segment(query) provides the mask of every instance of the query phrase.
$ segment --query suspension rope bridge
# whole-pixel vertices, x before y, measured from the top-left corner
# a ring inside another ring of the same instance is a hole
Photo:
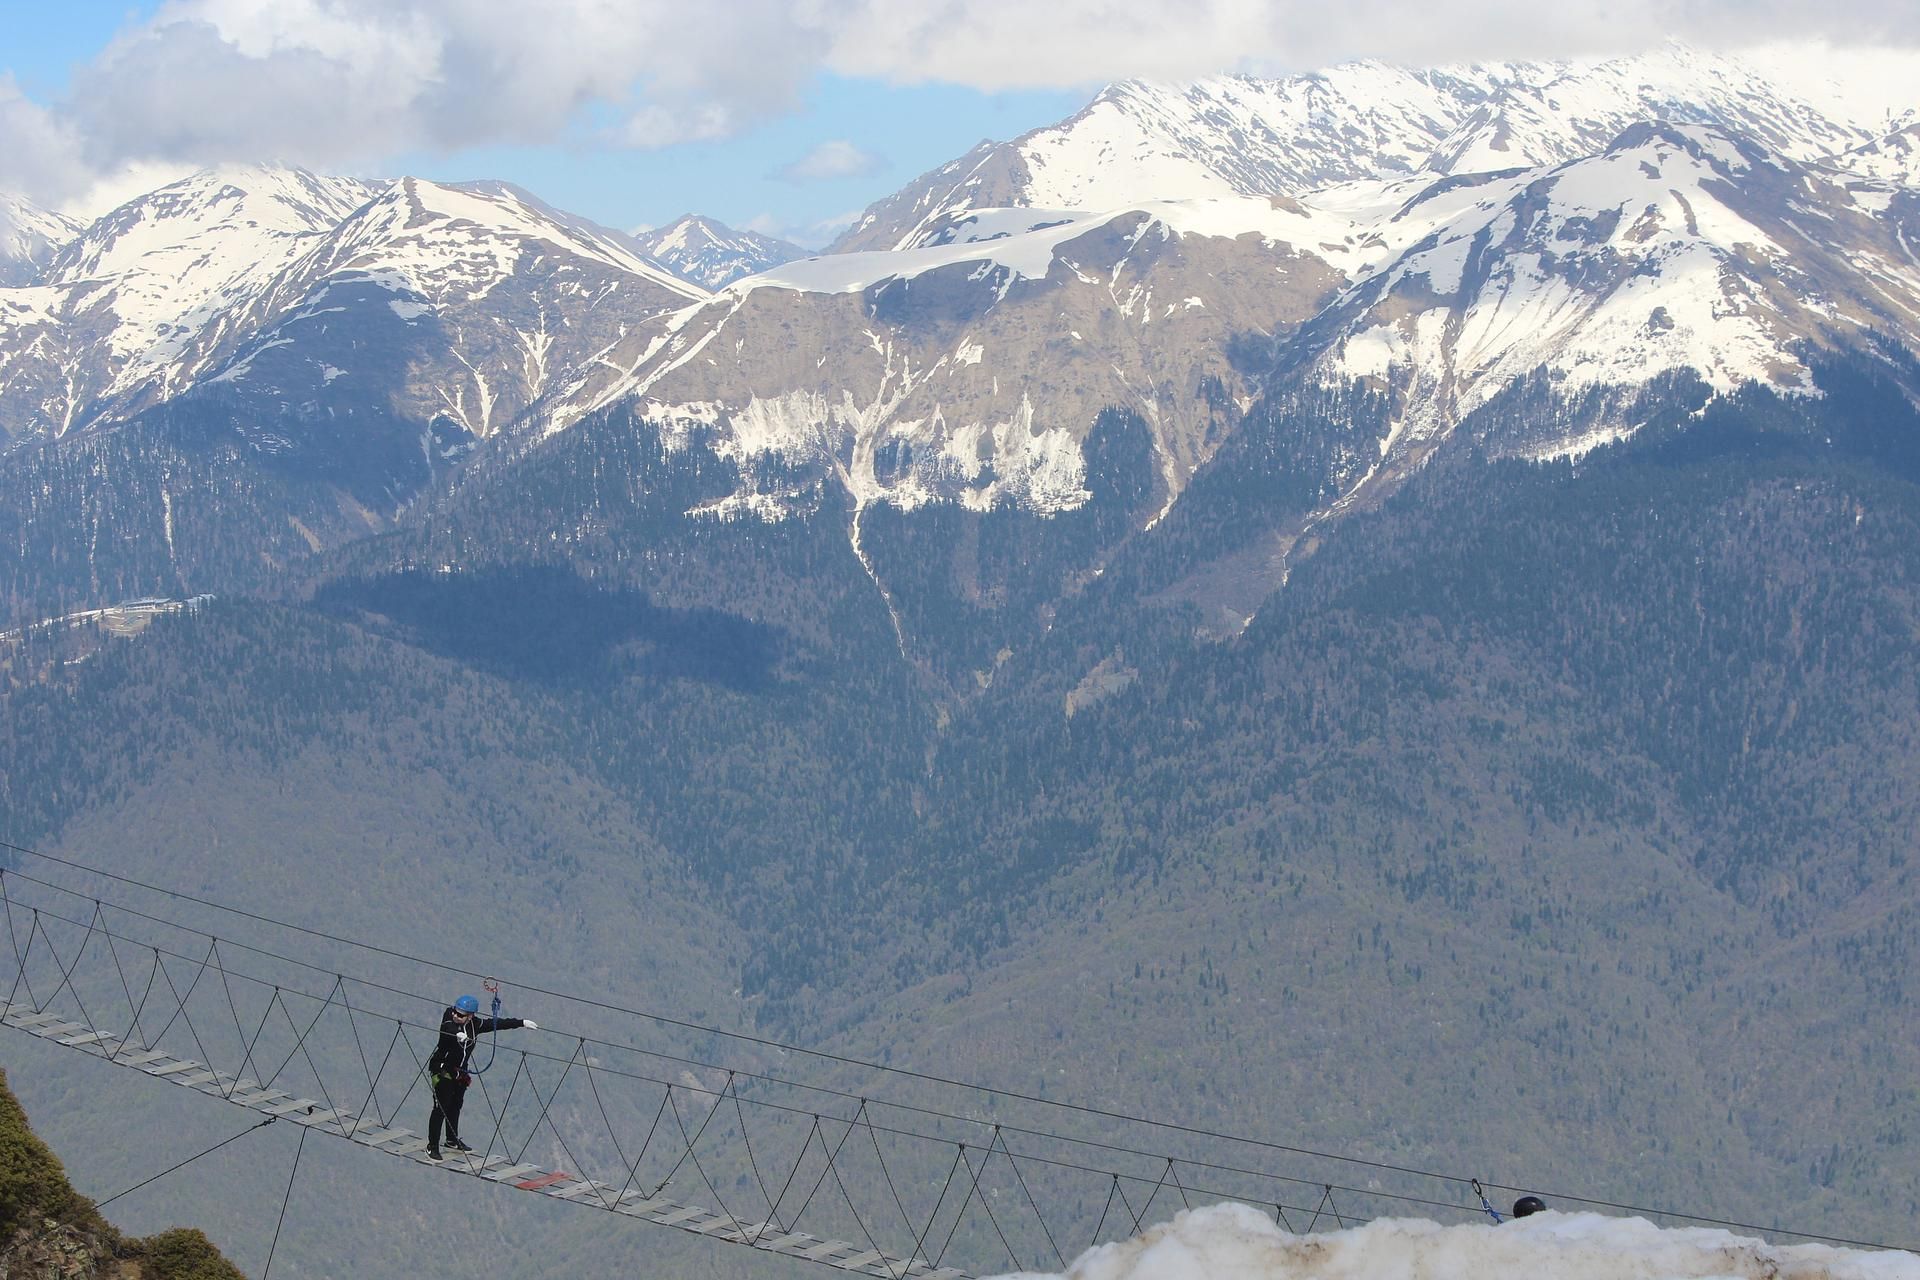
[[[963,1280],[986,1269],[1063,1269],[1081,1248],[1138,1231],[1176,1208],[1228,1200],[1266,1207],[1289,1232],[1304,1233],[1412,1211],[1449,1221],[1484,1218],[1482,1189],[1545,1194],[1556,1202],[1862,1248],[1885,1245],[1513,1185],[1282,1144],[896,1068],[504,980],[507,989],[542,996],[541,1032],[495,1039],[497,1066],[470,1091],[492,1125],[486,1148],[430,1161],[427,1140],[399,1122],[412,1106],[423,1119],[432,1102],[425,1068],[447,999],[418,991],[422,970],[466,974],[441,962],[341,937],[0,841],[44,875],[1,866],[0,1025],[255,1113],[416,1165],[860,1275],[899,1280]],[[651,1046],[552,1030],[571,1015],[582,1025],[640,1025],[677,1040]],[[234,928],[213,932],[181,918],[192,907],[231,917]],[[381,975],[349,974],[315,951],[354,955]],[[102,896],[103,881],[140,895],[140,906]],[[799,1078],[793,1059],[811,1061],[829,1080]],[[694,1054],[697,1043],[732,1045],[727,1053]]]

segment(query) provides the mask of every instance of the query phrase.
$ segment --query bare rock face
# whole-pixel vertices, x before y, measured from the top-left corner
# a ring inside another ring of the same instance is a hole
[[[980,511],[1004,502],[1041,513],[1072,509],[1085,502],[1080,446],[1101,411],[1118,405],[1140,413],[1152,430],[1165,500],[1169,502],[1222,439],[1253,390],[1228,353],[1238,334],[1288,332],[1317,313],[1346,281],[1317,242],[1326,229],[1308,212],[1237,200],[1202,209],[1146,209],[1113,216],[1053,218],[1013,209],[950,226],[947,243],[915,251],[828,256],[769,271],[676,318],[668,329],[636,335],[560,396],[548,415],[555,429],[611,403],[634,398],[663,431],[722,453],[741,467],[743,488],[710,514],[794,515],[820,490],[793,480],[795,466],[821,474],[855,507],[880,500],[905,509],[948,500]]]
[[[136,1264],[121,1264],[106,1240],[51,1219],[42,1219],[21,1225],[7,1242],[8,1257],[0,1267],[0,1276],[22,1280],[94,1280],[109,1277],[134,1277],[140,1274]]]

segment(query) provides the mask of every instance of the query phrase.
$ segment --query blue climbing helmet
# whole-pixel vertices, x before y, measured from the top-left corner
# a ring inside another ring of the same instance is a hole
[[[477,1014],[480,1006],[477,997],[470,995],[461,995],[454,1003],[455,1009],[466,1014]]]

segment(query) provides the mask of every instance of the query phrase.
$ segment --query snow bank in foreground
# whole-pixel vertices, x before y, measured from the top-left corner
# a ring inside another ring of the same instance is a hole
[[[1423,1220],[1386,1218],[1355,1229],[1303,1236],[1288,1234],[1262,1213],[1244,1205],[1224,1204],[1185,1212],[1129,1241],[1099,1246],[1075,1260],[1061,1279],[1026,1273],[1001,1280],[1475,1280],[1920,1280],[1920,1257],[1910,1253],[1860,1251],[1816,1245],[1781,1246],[1715,1229],[1662,1229],[1641,1218],[1622,1219],[1591,1213],[1548,1212],[1497,1226],[1489,1223],[1445,1227]]]

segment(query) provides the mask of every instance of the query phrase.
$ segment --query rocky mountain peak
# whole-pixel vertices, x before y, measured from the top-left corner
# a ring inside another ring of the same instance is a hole
[[[640,250],[680,278],[708,290],[718,290],[748,276],[806,256],[810,251],[787,240],[750,231],[741,231],[702,215],[686,214],[663,227],[637,234],[634,239]]]

